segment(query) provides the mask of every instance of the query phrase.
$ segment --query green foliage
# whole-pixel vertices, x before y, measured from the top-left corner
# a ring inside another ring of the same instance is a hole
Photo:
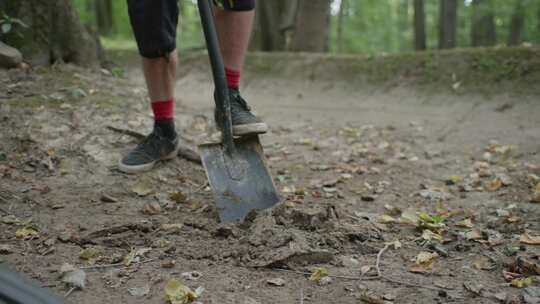
[[[15,31],[16,27],[18,27],[27,28],[28,26],[23,22],[19,19],[11,17],[4,13],[2,13],[2,17],[0,20],[0,36],[2,35],[6,35]],[[16,33],[19,34],[21,33]]]
[[[405,52],[413,50],[414,33],[413,28],[413,19],[414,15],[413,0],[347,0],[347,5],[343,15],[342,40],[342,53],[365,53],[369,54]],[[516,10],[516,1],[523,1],[524,25],[521,41],[536,44],[540,43],[540,0],[484,0],[490,2],[495,21],[497,36],[497,44],[503,45],[507,42],[510,29],[511,19]],[[186,49],[204,47],[204,42],[195,0],[179,0],[180,14],[177,39],[179,49]],[[103,40],[106,48],[136,49],[127,11],[127,1],[120,1],[112,0],[113,8],[113,32]],[[471,47],[472,0],[460,0],[458,6],[457,47]],[[427,45],[428,49],[436,49],[438,44],[439,2],[434,0],[424,0],[425,9]],[[96,20],[93,0],[73,0],[74,5],[80,13],[81,18],[86,25],[95,28]],[[331,52],[338,52],[338,39],[337,35],[339,8],[342,0],[332,0],[332,9],[329,48]]]

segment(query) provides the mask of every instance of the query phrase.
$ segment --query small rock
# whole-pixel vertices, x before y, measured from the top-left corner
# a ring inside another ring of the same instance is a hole
[[[164,268],[171,269],[169,268],[174,268],[176,263],[176,261],[174,260],[166,260],[161,263],[161,267]]]
[[[272,278],[274,279],[269,279],[266,281],[268,285],[277,286],[284,286],[285,284],[285,280],[281,278]]]
[[[13,246],[6,244],[1,244],[0,247],[0,254],[5,255],[10,254],[14,252],[13,247]]]
[[[118,202],[118,199],[105,193],[102,193],[101,197],[100,198],[101,201],[104,202],[110,203],[114,203]]]
[[[189,280],[197,280],[202,277],[202,273],[201,273],[197,271],[192,271],[190,272],[185,272],[181,273],[181,275],[184,279]]]
[[[361,195],[361,200],[364,201],[369,202],[373,202],[375,200],[375,196],[371,195],[363,195],[362,197]]]
[[[319,281],[318,284],[321,286],[323,286],[331,284],[333,280],[331,277],[325,276],[326,277],[322,277]]]
[[[19,65],[22,61],[22,54],[16,49],[12,47],[1,42],[0,43],[0,67],[7,68],[14,68],[19,66]]]
[[[128,289],[129,294],[136,297],[143,297],[147,295],[150,291],[150,289],[149,285],[145,285],[147,286],[139,287],[133,287]]]
[[[143,206],[142,211],[142,213],[149,215],[155,215],[160,213],[161,212],[161,208],[158,202],[151,202],[151,203],[147,203]]]

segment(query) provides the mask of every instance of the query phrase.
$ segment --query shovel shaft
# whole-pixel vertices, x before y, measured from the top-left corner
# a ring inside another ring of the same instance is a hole
[[[226,151],[231,155],[234,150],[234,144],[232,130],[232,124],[230,110],[229,96],[225,72],[222,56],[220,51],[218,39],[214,23],[211,5],[211,0],[198,0],[198,6],[211,65],[215,89],[214,100],[215,100],[217,115],[219,119],[216,123],[220,124],[220,128],[222,132],[222,142]]]

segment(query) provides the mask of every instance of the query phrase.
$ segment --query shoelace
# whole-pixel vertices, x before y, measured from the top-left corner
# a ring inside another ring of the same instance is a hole
[[[159,150],[158,147],[158,143],[161,138],[161,136],[154,131],[147,137],[135,148],[134,152],[141,154],[145,156],[151,156],[147,153],[148,149],[143,148],[149,146],[152,148],[152,152]]]
[[[248,110],[246,111],[251,111],[251,109],[250,107],[244,99],[238,94],[233,94],[233,96],[232,96],[236,102],[231,103],[231,107],[234,107],[235,104],[237,104],[241,106],[241,109]]]

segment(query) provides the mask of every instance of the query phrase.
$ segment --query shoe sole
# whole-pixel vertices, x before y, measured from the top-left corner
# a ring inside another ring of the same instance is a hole
[[[134,174],[148,171],[152,169],[155,165],[157,162],[167,160],[173,159],[177,157],[178,151],[180,148],[180,146],[178,142],[173,152],[163,157],[158,160],[145,164],[141,165],[127,165],[123,164],[120,159],[118,166],[118,169],[124,173],[130,174]]]
[[[252,134],[262,134],[267,132],[268,131],[268,127],[266,123],[253,123],[251,124],[247,124],[237,125],[233,126],[233,135],[236,136],[240,136]]]

